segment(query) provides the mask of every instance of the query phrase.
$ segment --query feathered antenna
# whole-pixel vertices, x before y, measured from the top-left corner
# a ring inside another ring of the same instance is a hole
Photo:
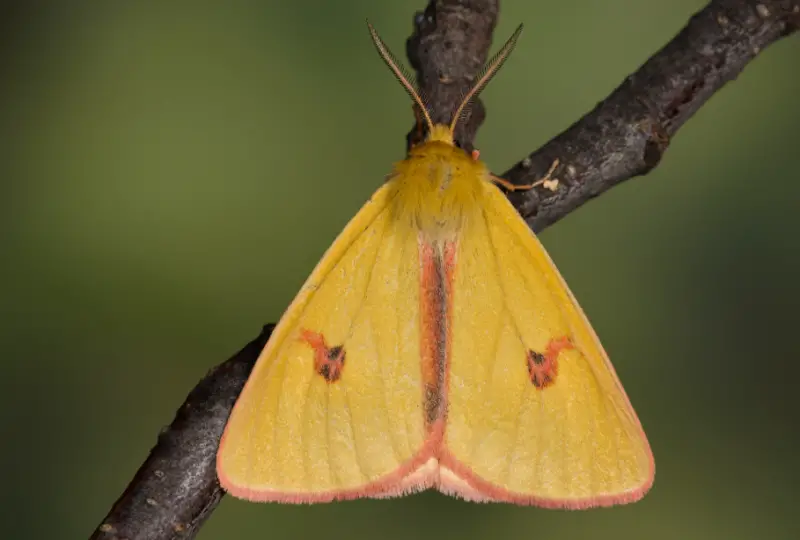
[[[484,88],[502,66],[512,51],[515,45],[517,40],[523,29],[523,25],[521,23],[512,35],[500,50],[486,65],[479,76],[477,81],[467,93],[451,119],[450,129],[453,134],[455,132],[455,128],[465,108]]]
[[[398,80],[403,86],[407,92],[417,104],[428,126],[429,132],[433,129],[433,123],[426,106],[412,82],[413,78],[404,67],[391,52],[379,36],[373,26],[367,21],[370,33],[375,46],[381,57],[394,74]]]

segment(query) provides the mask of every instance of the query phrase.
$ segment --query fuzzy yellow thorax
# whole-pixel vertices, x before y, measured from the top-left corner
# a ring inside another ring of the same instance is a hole
[[[393,212],[395,218],[421,230],[431,236],[446,235],[467,224],[471,216],[477,215],[480,211],[481,194],[486,188],[485,183],[489,181],[489,172],[484,163],[454,145],[451,131],[448,126],[435,125],[425,142],[412,148],[406,159],[395,164],[389,183],[392,190]]]

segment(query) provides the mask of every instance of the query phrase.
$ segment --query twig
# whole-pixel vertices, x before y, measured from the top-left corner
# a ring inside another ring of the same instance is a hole
[[[800,24],[800,0],[715,0],[694,16],[683,30],[586,116],[502,175],[515,184],[529,183],[543,176],[556,158],[561,162],[553,176],[559,180],[554,192],[544,185],[509,197],[536,232],[623,180],[648,172],[658,164],[673,135],[716,90],[733,78],[767,45],[795,31]],[[227,417],[273,327],[268,324],[260,335],[234,356],[213,370],[192,390],[169,427],[165,428],[144,464],[90,539],[102,540],[160,540],[193,538],[223,496],[215,475],[215,453]],[[498,0],[431,0],[425,11],[415,16],[415,31],[407,43],[407,53],[430,105],[434,122],[448,119],[463,93],[485,62],[498,13]],[[478,100],[456,134],[461,146],[468,150],[486,113]],[[415,128],[408,135],[409,143],[420,140]]]
[[[542,187],[508,196],[534,231],[538,232],[586,202],[625,180],[647,173],[659,163],[672,138],[681,126],[723,85],[736,77],[755,56],[773,42],[797,30],[800,25],[800,0],[713,0],[702,10],[693,16],[685,28],[590,112],[566,130],[501,175],[514,184],[528,184],[541,177],[556,158],[561,163],[552,176],[560,180],[558,189],[554,192]]]
[[[215,457],[220,438],[230,412],[258,356],[275,325],[266,325],[258,336],[232,357],[209,372],[188,395],[172,423],[159,434],[157,444],[109,513],[90,538],[108,540],[158,540],[194,538],[203,523],[215,508],[224,493],[218,484],[215,467]]]

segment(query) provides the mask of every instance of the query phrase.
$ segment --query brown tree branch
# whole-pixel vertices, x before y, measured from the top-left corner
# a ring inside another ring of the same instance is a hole
[[[534,232],[538,232],[586,202],[625,180],[647,173],[657,165],[675,133],[724,84],[735,78],[756,55],[773,42],[797,30],[800,25],[800,0],[713,0],[702,10],[693,16],[685,28],[591,111],[563,132],[501,175],[515,184],[529,184],[547,171],[555,158],[561,161],[553,176],[561,181],[555,193],[543,187],[508,195]]]
[[[560,182],[554,193],[543,186],[509,196],[535,231],[539,231],[621,181],[647,172],[657,165],[674,134],[712,94],[741,71],[764,47],[796,30],[800,24],[800,0],[713,0],[674,38],[587,115],[502,175],[513,183],[524,184],[541,177],[556,158],[561,162],[554,175]],[[91,538],[99,540],[160,540],[193,538],[223,496],[215,475],[215,455],[225,422],[239,393],[273,328],[268,324],[260,335],[233,357],[214,369],[192,390],[169,427],[163,430],[152,452]],[[498,14],[498,0],[431,0],[425,12],[415,15],[415,31],[407,43],[407,52],[421,89],[428,101],[434,121],[448,120],[461,96],[485,62]],[[456,134],[459,145],[469,150],[486,113],[478,100]],[[420,140],[416,129],[408,135],[409,144]]]
[[[170,425],[160,432],[157,443],[126,489],[90,538],[108,540],[158,540],[194,538],[202,524],[216,507],[224,493],[218,484],[215,467],[216,451],[228,416],[260,352],[266,343],[274,325],[266,325],[258,336],[228,360],[211,370],[190,392]]]

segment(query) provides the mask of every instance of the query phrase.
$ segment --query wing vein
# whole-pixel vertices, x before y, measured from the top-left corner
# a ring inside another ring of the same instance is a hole
[[[308,417],[311,399],[310,398],[313,386],[313,380],[310,380],[307,385],[305,399],[303,404],[302,419],[303,417],[302,424],[303,428],[300,432],[300,447],[304,449],[303,453],[303,470],[307,480],[311,484],[313,484],[312,474],[310,474],[311,468],[310,454],[311,450],[310,445],[309,438],[307,434],[306,429],[309,424]]]
[[[373,343],[377,343],[380,345],[376,348],[378,356],[377,361],[378,370],[380,374],[379,378],[382,389],[382,395],[384,404],[383,415],[388,427],[391,420],[388,413],[391,409],[388,392],[387,375],[394,375],[384,371],[384,367],[396,365],[399,357],[398,350],[399,339],[397,339],[398,333],[394,333],[395,341],[395,350],[394,359],[386,359],[386,361],[380,356],[381,352],[384,348],[383,343],[378,341],[379,337],[376,333],[375,327],[371,325],[370,330],[372,335]],[[389,434],[387,439],[391,448],[394,460],[397,464],[401,461],[398,456],[398,451],[395,446],[393,437]],[[381,237],[381,246],[385,249],[391,248],[384,241],[391,224],[384,229],[384,233]],[[401,237],[401,256],[399,260],[404,261],[405,245],[404,238]],[[400,275],[400,268],[398,267],[394,268],[395,273],[395,288]],[[397,308],[397,303],[396,303],[387,309]],[[371,285],[373,276],[371,274],[368,287]],[[397,231],[394,229],[394,237],[397,238]],[[398,323],[396,319],[396,327],[399,331]],[[408,423],[408,417],[404,420]]]
[[[331,442],[330,415],[330,389],[327,389],[325,396],[325,428],[326,444],[327,462],[331,484],[336,484],[337,486],[340,482],[338,471],[334,469],[331,452],[332,445]]]
[[[350,424],[353,435],[353,447],[356,458],[355,462],[362,478],[369,480],[369,474],[364,470],[363,463],[365,462],[363,451],[358,441],[357,431],[353,419],[351,389],[349,385],[345,387],[346,402],[348,414],[350,418]],[[381,250],[376,248],[374,257],[368,267],[365,292],[361,302],[359,304],[353,316],[348,330],[346,334],[346,341],[352,340],[354,326],[361,316],[364,307],[373,285],[374,271],[377,264],[377,260]],[[384,225],[380,232],[379,243],[381,245],[388,227]]]
[[[396,311],[395,321],[395,335],[394,349],[395,359],[400,358],[400,330],[401,314]],[[401,255],[400,260],[405,262],[408,246],[408,237],[411,233],[411,229],[407,229],[404,236],[401,239]],[[410,423],[410,415],[403,415],[406,428],[406,444],[407,450],[410,450],[411,445],[407,443],[412,429]],[[387,405],[386,409],[389,410],[388,397],[388,393],[384,392]],[[395,456],[397,460],[397,450],[394,446],[394,440],[392,446],[395,451]],[[398,275],[398,279],[403,279],[404,276]],[[418,253],[413,259],[418,260]],[[395,309],[397,310],[399,304],[395,304]],[[419,287],[419,283],[411,285]],[[395,376],[396,372],[390,375]],[[417,318],[419,319],[419,313]]]
[[[496,334],[495,344],[494,348],[495,352],[492,370],[492,376],[494,379],[496,373],[499,355],[499,350],[502,331],[502,318],[505,317],[511,322],[517,337],[522,345],[524,351],[527,350],[520,329],[511,313],[507,301],[509,297],[507,286],[498,266],[497,261],[504,260],[498,250],[496,244],[495,239],[492,234],[488,215],[486,209],[482,209],[482,213],[490,248],[494,256],[490,258],[494,264],[494,272],[498,279],[502,292],[501,296],[503,300],[503,310],[500,317],[499,330]],[[522,408],[520,405],[516,425],[515,423],[514,446],[511,448],[516,448],[520,439]],[[510,479],[511,475],[513,452],[508,452],[506,458],[506,477]],[[518,268],[518,273],[522,273]]]

